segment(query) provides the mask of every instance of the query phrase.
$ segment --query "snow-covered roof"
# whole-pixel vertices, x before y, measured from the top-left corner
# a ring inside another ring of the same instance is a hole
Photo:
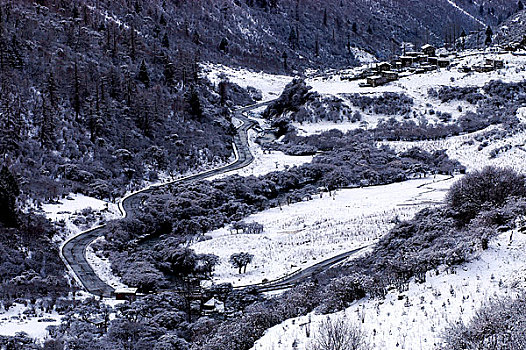
[[[218,303],[218,300],[214,298],[213,298],[209,300],[203,304],[203,306],[210,307],[215,307],[216,303],[217,301]]]
[[[113,292],[116,294],[136,294],[138,290],[138,288],[119,288],[121,289],[117,289]]]
[[[421,49],[424,50],[430,48],[435,49],[435,47],[429,44],[424,44],[426,45],[423,45]]]

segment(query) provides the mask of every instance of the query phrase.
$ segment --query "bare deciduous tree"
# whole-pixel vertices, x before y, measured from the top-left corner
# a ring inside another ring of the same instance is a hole
[[[323,321],[315,334],[308,350],[364,350],[369,349],[369,345],[366,340],[366,336],[360,327],[354,324],[350,320],[345,317],[337,316],[339,317],[329,317]]]

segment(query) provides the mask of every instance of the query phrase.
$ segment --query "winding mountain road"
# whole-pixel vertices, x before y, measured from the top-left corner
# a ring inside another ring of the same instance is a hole
[[[235,117],[243,122],[238,128],[234,140],[237,156],[235,161],[225,166],[213,169],[197,174],[185,177],[171,182],[149,187],[134,193],[124,198],[119,204],[120,211],[123,217],[131,217],[135,216],[141,204],[141,200],[140,195],[150,193],[157,188],[176,183],[181,184],[202,180],[213,176],[242,168],[250,164],[254,159],[249,148],[247,131],[255,126],[255,122],[244,116],[245,112],[267,105],[271,101],[237,109],[235,113]],[[71,238],[64,243],[61,248],[61,256],[67,267],[70,272],[81,286],[87,291],[92,294],[108,298],[113,295],[115,289],[100,279],[88,262],[86,258],[86,249],[93,241],[99,237],[104,236],[106,225],[102,225],[83,232],[78,235]]]
[[[182,184],[201,180],[248,166],[254,159],[250,151],[248,141],[248,130],[254,127],[256,123],[245,116],[245,112],[267,105],[272,101],[262,103],[235,110],[235,117],[243,123],[238,127],[234,140],[237,156],[235,161],[227,165],[206,171],[169,182],[149,187],[129,195],[121,200],[119,208],[123,217],[134,217],[141,206],[141,194],[151,193],[155,189],[175,183]],[[81,233],[64,242],[60,250],[62,258],[70,272],[81,286],[91,294],[106,298],[112,297],[115,289],[100,279],[86,259],[86,249],[97,238],[104,236],[106,225],[102,225]],[[284,289],[309,279],[316,274],[340,263],[352,255],[367,247],[362,247],[341,254],[279,279],[259,284],[249,285],[263,292]]]

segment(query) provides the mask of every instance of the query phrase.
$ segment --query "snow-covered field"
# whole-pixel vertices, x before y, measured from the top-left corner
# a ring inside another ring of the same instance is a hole
[[[61,316],[54,312],[50,313],[39,312],[33,317],[29,316],[23,313],[29,308],[22,304],[15,304],[7,311],[0,306],[0,335],[10,336],[14,336],[16,333],[21,332],[27,333],[31,338],[44,340],[48,334],[46,329],[48,326],[55,325],[55,326],[60,324]]]
[[[293,77],[282,75],[275,75],[262,72],[256,72],[251,70],[240,68],[233,68],[222,65],[209,63],[202,64],[203,74],[214,84],[219,83],[221,75],[225,76],[232,82],[244,88],[250,86],[262,91],[263,101],[271,100],[277,98],[281,93],[285,86],[292,81]]]
[[[401,152],[416,146],[424,150],[429,151],[440,150],[444,149],[450,158],[458,160],[470,170],[480,169],[486,166],[491,165],[505,167],[509,167],[522,172],[526,172],[526,130],[498,140],[491,140],[488,145],[480,150],[479,147],[481,143],[474,140],[474,137],[484,132],[498,127],[492,126],[484,130],[471,134],[452,137],[447,139],[435,141],[403,142],[383,142],[398,152]],[[495,157],[491,157],[491,151],[510,144],[511,149],[498,153]]]
[[[85,209],[90,208],[95,211],[109,210],[113,205],[107,202],[80,194],[70,194],[69,196],[57,202],[58,203],[43,204],[42,208],[47,218],[54,221],[63,220],[70,218],[72,214],[80,212]]]
[[[196,243],[190,247],[199,253],[212,253],[220,256],[220,262],[213,277],[216,282],[232,282],[235,286],[261,282],[265,278],[271,280],[331,257],[358,247],[369,245],[391,228],[395,219],[408,219],[425,206],[441,202],[447,189],[455,179],[438,176],[434,178],[417,179],[389,185],[339,190],[331,196],[327,193],[323,193],[322,197],[316,196],[311,200],[271,209],[249,216],[245,222],[258,222],[264,225],[264,233],[256,235],[231,233],[228,226],[208,233],[213,239]],[[254,260],[248,267],[246,274],[239,274],[228,262],[230,255],[242,251],[248,252],[254,255]]]
[[[281,171],[292,166],[299,165],[311,162],[313,156],[290,156],[286,155],[282,152],[277,151],[273,151],[270,153],[263,153],[263,151],[255,141],[258,133],[253,130],[249,130],[248,135],[250,151],[254,157],[254,161],[249,166],[209,178],[211,180],[217,179],[236,174],[242,176],[260,176],[275,171]]]
[[[41,207],[45,216],[53,222],[64,222],[66,237],[56,237],[57,240],[62,240],[66,238],[77,234],[84,230],[97,225],[104,220],[112,219],[119,217],[118,208],[116,204],[79,194],[70,194],[65,198],[53,203],[43,204]],[[76,220],[88,211],[93,212],[94,222],[90,221],[86,222],[82,219]]]
[[[329,317],[346,316],[349,321],[360,325],[365,332],[372,348],[380,350],[387,349],[433,349],[441,340],[441,335],[448,323],[460,320],[468,321],[480,307],[490,300],[500,296],[517,296],[518,287],[526,288],[526,235],[514,231],[513,240],[510,245],[510,233],[504,233],[491,243],[489,249],[481,253],[477,259],[458,268],[454,274],[448,274],[441,268],[439,275],[434,272],[428,273],[426,282],[422,284],[411,283],[408,291],[404,293],[390,292],[384,300],[364,299],[356,302],[344,311]],[[326,316],[312,313],[306,316],[288,320],[268,330],[263,338],[256,343],[252,350],[287,350],[291,349],[306,350],[311,339],[305,335],[309,329],[311,336],[316,333],[319,324]]]

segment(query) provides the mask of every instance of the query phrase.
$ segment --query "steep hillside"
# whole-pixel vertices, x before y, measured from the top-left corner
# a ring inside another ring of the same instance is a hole
[[[155,35],[147,24],[125,24],[112,15],[84,4],[61,6],[63,2],[17,3],[3,1],[0,10],[0,151],[11,170],[20,177],[23,193],[38,198],[55,198],[63,193],[79,191],[102,198],[110,198],[122,194],[127,184],[139,184],[145,179],[155,180],[160,172],[182,173],[202,165],[223,162],[232,156],[231,121],[220,105],[219,95],[199,77],[197,50],[182,50],[161,36]]]
[[[188,1],[162,2],[136,1],[131,9],[125,1],[104,2],[100,0],[99,5],[126,22],[132,20],[141,25],[150,22],[162,36],[164,30],[169,38],[182,44],[198,47],[203,59],[231,63],[243,64],[253,68],[281,70],[295,69],[301,70],[306,66],[328,66],[353,64],[356,53],[355,48],[364,49],[380,57],[387,57],[399,51],[400,44],[405,41],[419,45],[426,42],[440,43],[459,35],[463,29],[467,32],[481,30],[487,25],[496,25],[514,12],[517,5],[515,0],[468,1],[464,0],[417,1],[405,0],[356,1],[344,0],[248,0],[238,1],[228,0],[220,2],[210,0]]]
[[[473,2],[389,0],[371,1],[318,0],[172,1],[77,0],[72,2],[49,0],[12,2],[4,0],[0,2],[0,109],[0,148],[9,167],[22,178],[21,185],[24,193],[50,198],[72,191],[109,198],[120,195],[125,184],[139,184],[145,179],[155,179],[162,172],[181,173],[202,165],[223,162],[231,155],[231,127],[227,112],[220,105],[228,99],[218,97],[220,89],[201,81],[198,62],[207,61],[289,73],[309,68],[353,65],[361,49],[383,58],[398,52],[403,41],[419,44],[429,41],[438,43],[455,37],[463,30],[469,31],[483,28],[483,22],[491,23],[506,15],[507,9],[517,6],[513,0],[484,1],[476,4],[490,11],[477,11]],[[250,102],[246,95],[242,102]]]
[[[526,33],[526,10],[522,10],[512,16],[507,20],[497,29],[496,34],[496,38],[497,42],[502,44],[516,42],[520,42],[524,40]]]

